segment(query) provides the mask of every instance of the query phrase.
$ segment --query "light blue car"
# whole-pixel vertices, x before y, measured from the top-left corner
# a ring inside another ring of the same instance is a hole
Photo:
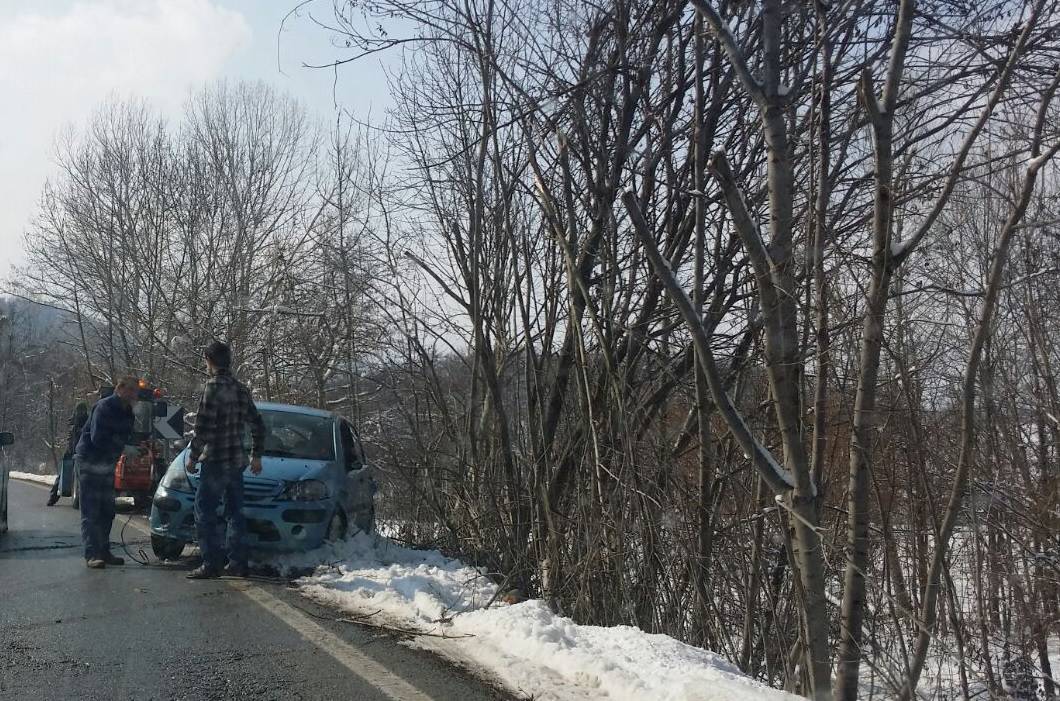
[[[356,431],[347,420],[334,413],[299,406],[256,402],[266,428],[265,447],[260,475],[253,475],[248,469],[243,472],[245,498],[243,511],[247,525],[247,544],[250,549],[288,552],[309,550],[357,531],[372,532],[375,526],[374,501],[376,486]],[[187,544],[195,541],[194,498],[199,479],[198,474],[189,474],[184,467],[188,448],[184,448],[173,460],[155,492],[150,517],[152,548],[159,559],[177,559]]]

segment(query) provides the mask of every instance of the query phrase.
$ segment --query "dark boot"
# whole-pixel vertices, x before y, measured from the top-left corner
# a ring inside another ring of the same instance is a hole
[[[124,565],[125,563],[124,559],[115,555],[108,553],[101,558],[107,565],[113,565],[117,566]]]

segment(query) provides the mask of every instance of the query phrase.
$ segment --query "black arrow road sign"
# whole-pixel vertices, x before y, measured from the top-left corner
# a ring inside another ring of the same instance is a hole
[[[155,419],[154,423],[155,433],[165,440],[181,440],[184,436],[184,416],[185,412],[182,407],[174,403],[169,403],[166,417],[159,417]]]

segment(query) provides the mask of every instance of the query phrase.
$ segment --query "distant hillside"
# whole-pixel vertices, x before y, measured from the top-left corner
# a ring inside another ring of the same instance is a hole
[[[60,335],[65,324],[76,322],[76,315],[53,307],[10,296],[0,295],[0,314],[9,318],[13,323],[21,325],[26,324],[36,334],[47,337],[56,337]]]
[[[73,404],[84,397],[84,382],[82,366],[76,347],[69,343],[75,331],[76,316],[67,312],[19,298],[0,296],[0,429],[11,431],[16,435],[16,444],[4,452],[13,467],[34,471],[42,463],[50,470],[65,447],[66,422]]]

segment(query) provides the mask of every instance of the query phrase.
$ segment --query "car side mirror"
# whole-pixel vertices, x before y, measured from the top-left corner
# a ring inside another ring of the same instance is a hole
[[[167,402],[163,401],[156,401],[153,405],[153,417],[167,417],[168,413],[168,406]]]
[[[10,432],[0,432],[0,447],[12,445],[14,442],[14,434]]]

